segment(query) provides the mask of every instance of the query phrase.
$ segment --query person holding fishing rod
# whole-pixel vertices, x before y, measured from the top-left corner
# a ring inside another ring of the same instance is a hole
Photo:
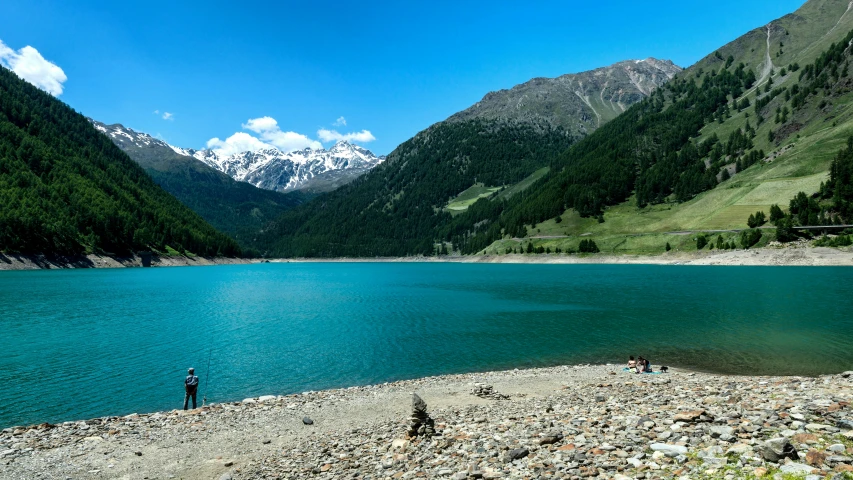
[[[185,397],[183,409],[187,410],[189,398],[192,397],[193,409],[197,409],[196,399],[199,382],[199,378],[194,374],[194,368],[188,368],[188,374],[185,380]]]

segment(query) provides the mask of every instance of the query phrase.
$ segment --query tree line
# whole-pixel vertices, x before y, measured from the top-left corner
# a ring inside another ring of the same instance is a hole
[[[6,68],[0,68],[0,251],[8,253],[46,253],[70,255],[94,252],[120,254],[149,250],[164,252],[169,247],[177,251],[212,256],[236,256],[241,250],[235,241],[218,232],[197,215],[155,184],[143,170],[105,136],[101,134],[81,115],[60,101],[19,78]]]

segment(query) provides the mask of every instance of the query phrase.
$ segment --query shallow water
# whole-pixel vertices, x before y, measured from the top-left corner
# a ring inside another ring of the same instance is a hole
[[[571,363],[623,362],[629,354],[647,356],[655,366],[663,364],[723,373],[816,375],[853,369],[853,269],[826,267],[701,267],[625,265],[509,265],[378,263],[304,263],[175,268],[0,272],[0,427],[176,408],[182,405],[185,368],[195,366],[208,401],[236,400],[263,394],[282,394],[442,374]]]

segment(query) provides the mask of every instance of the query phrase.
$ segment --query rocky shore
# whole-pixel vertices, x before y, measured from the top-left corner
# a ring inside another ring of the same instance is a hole
[[[39,255],[5,254],[0,253],[0,271],[7,270],[30,270],[53,269],[88,268],[114,268],[143,267],[143,258],[136,256],[120,257],[100,255],[59,256]],[[179,256],[150,256],[150,267],[179,266],[201,266],[256,263],[261,260],[237,258],[215,257],[217,258]]]
[[[674,251],[658,255],[627,255],[601,254],[589,255],[543,254],[476,255],[431,257],[369,258],[307,259],[281,259],[269,260],[274,263],[279,262],[436,262],[469,263],[530,264],[635,264],[658,265],[707,265],[730,266],[853,266],[853,251],[850,247],[842,248],[812,247],[803,242],[792,245],[742,250],[676,252]]]
[[[318,263],[335,262],[358,263],[389,263],[422,262],[533,264],[624,264],[681,265],[760,266],[853,266],[853,251],[850,247],[842,248],[812,247],[806,241],[792,244],[747,250],[719,251],[670,252],[659,255],[612,255],[607,254],[583,255],[550,254],[536,255],[511,254],[507,255],[479,255],[428,257],[419,256],[386,258],[310,258],[276,259],[211,258],[182,256],[164,257],[151,257],[151,267],[177,266],[201,266],[231,264],[270,263]],[[36,255],[17,255],[0,253],[0,270],[25,270],[79,268],[109,268],[142,267],[144,263],[140,257],[117,257],[94,255],[68,257]]]
[[[213,404],[189,412],[175,411],[4,429],[0,435],[0,478],[19,479],[51,478],[70,479],[107,478],[138,479],[378,479],[415,478],[482,479],[589,478],[640,479],[853,478],[853,373],[814,378],[725,376],[670,370],[668,374],[650,375],[623,372],[621,366],[566,366],[553,368],[444,376],[363,387],[248,399],[241,402]]]

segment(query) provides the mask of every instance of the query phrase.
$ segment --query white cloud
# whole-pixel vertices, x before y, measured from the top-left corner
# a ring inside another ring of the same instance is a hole
[[[165,120],[174,120],[174,115],[173,113],[167,112],[164,111],[162,118]]]
[[[238,132],[223,140],[217,137],[210,139],[207,143],[207,148],[215,151],[220,155],[230,155],[241,152],[275,148],[284,152],[289,152],[306,148],[319,149],[323,148],[322,142],[330,142],[343,140],[357,142],[369,142],[376,139],[367,129],[357,132],[342,134],[335,130],[320,129],[317,133],[320,141],[312,139],[305,135],[291,131],[283,131],[274,118],[267,116],[250,119],[242,125],[242,128],[254,133]],[[341,116],[338,120],[345,123],[345,119]]]
[[[268,116],[253,119],[249,119],[247,123],[242,125],[243,128],[261,134],[268,132],[280,131],[280,127],[278,127],[277,121],[273,118]]]
[[[159,115],[160,113],[160,111],[159,110],[155,110],[154,112],[153,110],[153,114],[155,114]]]
[[[342,134],[335,130],[319,129],[317,134],[321,141],[326,142],[337,141],[360,142],[364,143],[374,141],[375,138],[369,130],[363,130],[360,132],[355,132]]]
[[[30,46],[25,46],[16,52],[0,41],[0,64],[16,73],[21,78],[55,96],[61,95],[63,91],[63,83],[68,79],[63,70],[52,62],[48,61],[34,48]]]
[[[286,152],[307,148],[318,149],[324,148],[321,143],[306,136],[292,131],[282,131],[274,118],[267,116],[248,120],[242,127],[257,134],[257,137],[245,132],[238,132],[224,140],[213,138],[207,142],[207,147],[222,155],[229,155],[240,152],[274,148]]]
[[[346,126],[347,124],[347,122],[344,116],[341,116],[331,125],[339,127],[342,126]]]
[[[211,139],[207,143],[207,148],[217,151],[218,154],[227,156],[237,153],[248,151],[255,151],[273,148],[273,146],[265,143],[250,134],[243,132],[237,132],[223,141],[216,137]]]

